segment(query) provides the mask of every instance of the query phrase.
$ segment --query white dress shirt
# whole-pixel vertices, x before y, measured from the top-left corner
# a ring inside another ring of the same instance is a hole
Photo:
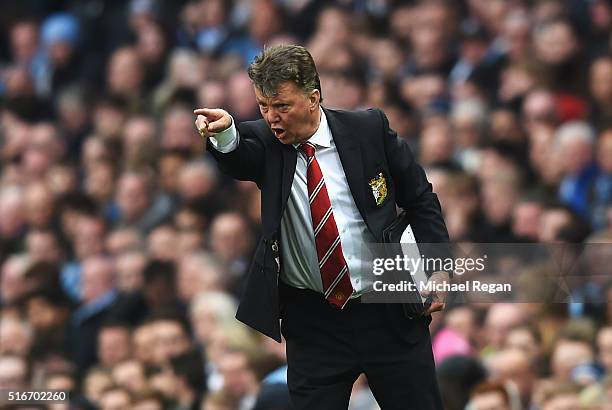
[[[347,263],[353,287],[355,291],[352,297],[358,297],[367,291],[371,284],[364,284],[364,274],[368,266],[363,258],[363,243],[374,243],[375,239],[367,227],[358,210],[352,195],[324,112],[321,110],[321,121],[317,130],[308,141],[316,146],[315,156],[320,166],[332,206],[333,214],[339,233],[344,257]],[[286,283],[297,288],[308,289],[323,293],[323,289],[312,224],[307,185],[307,156],[294,144],[298,154],[294,178],[286,208],[281,220],[280,233],[280,248],[282,260],[280,277]],[[240,142],[233,121],[232,126],[226,130],[210,138],[213,147],[224,154],[236,149]]]

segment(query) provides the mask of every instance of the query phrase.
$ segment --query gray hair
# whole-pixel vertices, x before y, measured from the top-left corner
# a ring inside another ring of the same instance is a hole
[[[461,100],[454,104],[452,108],[451,115],[452,120],[457,120],[467,118],[474,123],[475,126],[482,127],[486,124],[487,114],[486,106],[480,101],[476,99],[468,99],[464,100]]]
[[[192,317],[195,317],[202,308],[206,306],[210,307],[214,311],[215,317],[218,320],[225,323],[233,321],[237,308],[237,302],[232,296],[224,292],[218,291],[205,291],[196,295],[191,303],[190,312]]]
[[[557,147],[564,147],[569,142],[579,140],[591,146],[595,143],[596,137],[595,132],[591,126],[585,122],[579,121],[572,121],[560,126],[557,131],[555,136],[555,140]]]
[[[261,92],[264,96],[269,97],[273,96],[277,94],[278,88],[281,84],[288,81],[294,83],[299,89],[308,94],[315,90],[319,90],[321,94],[320,101],[323,101],[319,76],[312,56],[304,47],[296,45],[281,45],[267,48],[266,48],[258,55],[248,69],[248,74],[252,82]]]

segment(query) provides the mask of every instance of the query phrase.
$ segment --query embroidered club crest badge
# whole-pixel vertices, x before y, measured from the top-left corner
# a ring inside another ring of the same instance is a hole
[[[383,173],[380,172],[377,177],[370,180],[369,184],[372,190],[373,195],[377,206],[381,206],[385,200],[387,196],[387,191],[386,180]]]

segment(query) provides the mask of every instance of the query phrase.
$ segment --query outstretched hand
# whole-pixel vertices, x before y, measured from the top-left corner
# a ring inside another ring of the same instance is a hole
[[[232,119],[228,112],[222,109],[199,108],[194,110],[194,113],[197,117],[195,121],[195,125],[198,131],[203,138],[207,138],[227,129],[232,125]]]

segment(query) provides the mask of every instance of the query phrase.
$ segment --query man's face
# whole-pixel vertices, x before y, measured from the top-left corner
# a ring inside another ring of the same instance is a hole
[[[476,395],[471,401],[472,408],[476,410],[507,410],[508,408],[505,402],[504,396],[500,392],[494,391],[482,393]]]
[[[29,350],[31,343],[31,338],[23,324],[15,320],[6,319],[8,320],[0,321],[0,354],[11,354],[24,355]]]
[[[551,361],[552,376],[559,381],[565,381],[569,380],[572,368],[580,364],[592,362],[594,358],[594,355],[591,347],[588,343],[581,341],[561,340],[553,350]]]
[[[603,171],[608,173],[612,173],[612,131],[606,130],[600,136],[598,140],[597,147],[597,160],[600,167]]]
[[[537,341],[529,330],[522,328],[516,328],[518,329],[511,330],[506,337],[505,344],[507,348],[521,350],[529,356],[531,360],[536,360],[540,354],[540,347]]]
[[[120,179],[117,190],[117,201],[120,209],[126,219],[131,220],[137,219],[139,217],[146,211],[149,205],[149,197],[146,189],[145,182],[142,177],[131,175],[126,175]]]
[[[57,238],[52,233],[39,231],[38,232],[34,231],[29,234],[26,238],[26,247],[32,258],[38,261],[43,261],[53,263],[59,263],[61,259],[61,251],[57,242]]]
[[[236,398],[241,398],[247,394],[254,383],[253,374],[249,367],[247,358],[245,354],[241,352],[236,352],[234,353],[228,353],[223,356],[219,363],[218,369],[223,378],[225,390],[232,396]]]
[[[599,352],[599,360],[608,371],[612,369],[612,328],[603,328],[599,333],[597,337],[597,345]]]
[[[127,392],[121,389],[117,389],[104,393],[100,401],[100,410],[121,410],[125,409],[130,408],[130,400],[129,396]]]
[[[153,348],[153,344],[155,336],[153,326],[149,325],[142,325],[134,330],[132,337],[132,343],[134,347],[134,354],[135,358],[142,362],[146,364],[150,363],[152,355]]]
[[[6,356],[0,360],[0,388],[7,389],[21,389],[26,387],[26,382],[27,370],[25,361],[19,357]]]
[[[612,61],[608,59],[601,59],[595,61],[590,68],[590,89],[591,93],[597,102],[604,103],[604,104],[609,102],[612,96]]]
[[[216,218],[212,225],[211,234],[211,247],[216,256],[225,262],[228,262],[239,257],[243,253],[247,251],[249,246],[249,234],[244,222],[241,217],[237,215],[228,214],[222,215]]]
[[[98,358],[103,366],[112,366],[128,358],[130,354],[130,334],[127,329],[120,327],[114,327],[112,328],[107,328],[100,332],[98,336]]]
[[[136,360],[129,360],[115,365],[112,370],[112,376],[116,384],[124,387],[133,393],[137,393],[146,389],[147,382],[142,363]]]
[[[292,144],[304,142],[315,132],[318,125],[319,113],[318,114],[320,94],[317,89],[308,95],[298,88],[294,83],[288,81],[283,83],[278,87],[276,95],[269,97],[265,97],[257,87],[254,87],[257,101],[262,116],[278,140],[284,144]]]
[[[152,352],[155,363],[159,365],[166,364],[168,360],[181,354],[189,350],[190,346],[189,340],[183,329],[179,323],[171,320],[161,320],[155,323],[153,329],[154,334],[153,345],[153,352]]]

